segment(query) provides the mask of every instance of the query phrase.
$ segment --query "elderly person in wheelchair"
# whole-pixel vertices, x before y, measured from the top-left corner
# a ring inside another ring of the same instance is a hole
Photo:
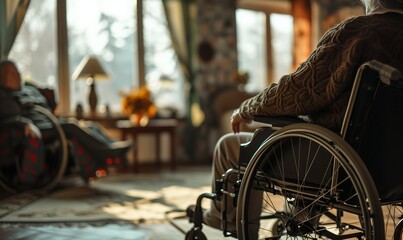
[[[29,84],[22,84],[20,74],[14,62],[3,59],[0,63],[0,152],[2,158],[0,162],[0,186],[11,192],[38,188],[43,189],[51,189],[64,174],[79,174],[86,182],[93,178],[106,176],[108,164],[115,164],[122,165],[125,161],[125,156],[131,145],[131,141],[118,141],[108,136],[102,127],[94,123],[85,123],[73,118],[65,119],[54,116],[49,101],[39,90],[36,86]]]
[[[392,124],[397,130],[385,132],[378,131],[377,122],[392,125],[388,121],[403,114],[387,106],[388,102],[384,99],[393,98],[390,102],[395,105],[402,100],[402,81],[400,72],[403,68],[403,0],[362,0],[368,14],[346,20],[327,31],[307,60],[293,73],[283,76],[277,84],[273,84],[259,94],[245,101],[233,112],[231,123],[234,134],[227,134],[218,141],[213,156],[213,192],[200,195],[195,206],[190,206],[186,213],[195,226],[186,234],[186,239],[206,239],[201,231],[202,223],[223,230],[224,235],[245,239],[385,239],[385,230],[383,224],[383,215],[380,205],[395,206],[400,210],[403,197],[400,174],[381,176],[383,172],[373,160],[383,161],[387,164],[403,167],[400,152],[380,151],[375,153],[376,146],[383,141],[394,150],[398,148],[392,144],[399,141],[403,129],[402,118]],[[254,120],[271,124],[252,133],[240,132],[240,124]],[[366,98],[371,102],[382,95],[383,103],[376,107],[360,100]],[[210,209],[202,209],[201,201],[204,197],[212,200]],[[401,239],[401,232],[395,232],[395,239]],[[379,180],[389,183],[388,190]],[[382,111],[393,112],[388,115]],[[373,130],[375,135],[369,135]]]

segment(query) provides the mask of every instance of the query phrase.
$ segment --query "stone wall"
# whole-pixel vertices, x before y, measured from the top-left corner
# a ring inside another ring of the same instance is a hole
[[[197,53],[198,69],[196,69],[196,81],[201,94],[208,94],[215,91],[218,87],[234,84],[233,74],[237,71],[236,26],[235,15],[236,1],[232,0],[197,0],[198,12],[198,30]]]
[[[214,97],[223,89],[236,86],[234,75],[237,71],[237,52],[236,29],[236,21],[235,16],[236,4],[236,0],[197,0],[197,26],[196,57],[195,88],[197,89],[200,105],[205,117],[203,122],[197,129],[197,138],[194,151],[194,156],[202,160],[211,159],[211,155],[215,144],[218,139],[218,127],[212,118],[212,102]]]

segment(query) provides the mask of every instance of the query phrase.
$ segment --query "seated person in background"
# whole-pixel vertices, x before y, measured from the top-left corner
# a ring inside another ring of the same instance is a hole
[[[321,125],[339,133],[356,73],[362,63],[375,59],[403,70],[403,0],[361,0],[366,8],[366,15],[350,18],[327,31],[307,60],[301,64],[297,70],[293,73],[283,76],[277,84],[273,84],[257,95],[245,101],[233,113],[231,119],[232,131],[237,134],[228,134],[224,136],[217,142],[213,157],[213,189],[215,180],[220,178],[228,169],[238,167],[240,144],[251,140],[252,133],[239,132],[241,122],[251,122],[253,116],[286,116],[297,117],[302,116],[310,122]],[[203,221],[208,225],[219,229],[221,225],[221,206],[219,202],[212,200],[211,208],[203,212]],[[234,231],[236,227],[235,210],[227,209],[228,230]],[[189,206],[188,213],[195,211]],[[233,206],[228,204],[229,209]]]
[[[58,118],[60,123],[69,143],[71,157],[81,166],[81,173],[84,179],[88,179],[94,177],[98,168],[102,168],[106,171],[106,161],[109,159],[123,161],[127,152],[132,143],[125,141],[119,142],[108,136],[100,126],[94,123],[86,123],[73,118],[66,119]],[[5,60],[0,62],[0,84],[2,91],[2,99],[5,98],[1,102],[0,108],[2,121],[10,122],[14,119],[28,123],[25,128],[32,129],[27,133],[34,132],[39,136],[40,132],[48,134],[52,130],[52,126],[48,119],[38,114],[34,111],[29,106],[33,104],[37,104],[50,110],[52,110],[49,106],[45,97],[39,92],[35,86],[27,84],[22,85],[20,75],[16,66],[12,61]],[[6,105],[6,102],[11,103]]]
[[[24,171],[18,173],[18,175],[13,177],[13,179],[8,179],[8,181],[22,185],[27,186],[35,184],[44,172],[44,147],[41,138],[41,131],[34,125],[32,121],[26,118],[22,117],[22,113],[20,105],[15,99],[13,95],[14,91],[9,89],[16,89],[18,86],[15,81],[10,81],[10,79],[19,78],[19,74],[15,68],[11,68],[7,71],[3,71],[4,67],[0,67],[0,153],[1,159],[0,163],[2,168],[6,168],[6,171],[13,171],[14,162],[16,158],[15,154],[20,154],[19,158],[24,169]],[[24,151],[19,151],[20,146]]]

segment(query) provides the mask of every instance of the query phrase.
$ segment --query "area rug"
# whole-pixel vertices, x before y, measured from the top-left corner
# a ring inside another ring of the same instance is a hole
[[[167,212],[180,209],[184,209],[189,205],[195,203],[198,195],[211,190],[210,183],[210,169],[199,171],[189,170],[156,174],[117,174],[92,182],[87,185],[81,185],[60,189],[46,195],[26,193],[9,197],[0,201],[0,223],[15,223],[80,222],[111,220],[129,221],[133,223],[156,223],[165,221]]]
[[[80,240],[109,239],[108,240],[116,239],[123,240],[164,240],[163,238],[158,237],[151,231],[127,224],[123,224],[111,224],[100,226],[87,225],[83,226],[78,225],[74,226],[62,227],[55,225],[30,225],[16,231],[0,231],[0,239],[5,240],[37,240],[41,239],[58,240],[69,240],[73,239]],[[167,240],[173,240],[168,238]]]

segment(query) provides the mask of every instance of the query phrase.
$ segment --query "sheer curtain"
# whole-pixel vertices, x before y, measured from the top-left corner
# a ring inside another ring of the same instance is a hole
[[[194,33],[196,28],[194,24],[196,23],[196,5],[194,1],[184,0],[162,0],[167,20],[169,31],[171,35],[173,47],[178,57],[181,68],[181,70],[187,81],[188,107],[188,113],[190,114],[190,107],[193,101],[195,95],[194,88],[194,63],[192,59],[192,50],[194,47],[195,35]]]

